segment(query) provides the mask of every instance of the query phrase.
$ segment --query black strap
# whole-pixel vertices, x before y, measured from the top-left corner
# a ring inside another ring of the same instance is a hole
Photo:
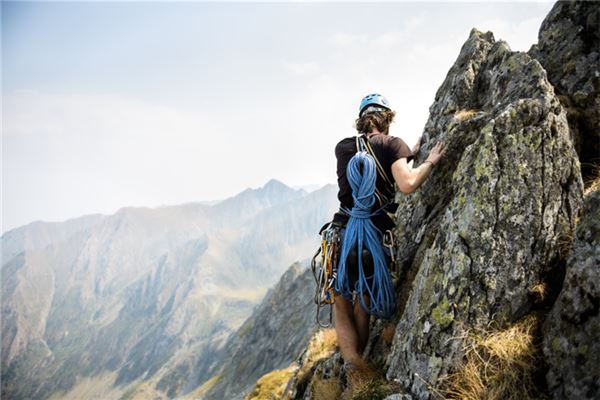
[[[367,151],[375,160],[378,173],[384,180],[388,186],[390,193],[394,193],[394,185],[390,180],[387,174],[383,168],[365,134],[361,134],[360,136],[357,136],[357,151],[361,151],[358,141],[362,139],[364,147]],[[377,185],[375,193],[380,205],[383,209],[393,202],[393,198],[389,199],[382,193],[378,190]]]
[[[390,191],[394,191],[393,190],[394,185],[393,182],[389,177],[379,161],[369,141],[367,137],[363,134],[364,135],[361,135],[365,143],[367,149],[370,155],[371,154],[372,155],[376,162],[377,168],[380,174],[384,180],[392,190]]]

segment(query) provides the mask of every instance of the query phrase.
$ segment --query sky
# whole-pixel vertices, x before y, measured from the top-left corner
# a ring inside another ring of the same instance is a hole
[[[258,188],[274,177],[290,186],[319,185],[336,182],[334,148],[338,140],[355,134],[354,123],[361,97],[374,92],[386,95],[397,115],[390,133],[414,145],[422,133],[434,97],[472,28],[493,31],[496,40],[505,40],[514,51],[527,51],[537,40],[538,27],[554,3],[550,2],[419,3],[189,2],[1,2],[2,41],[2,233],[36,220],[60,221],[92,213],[112,214],[125,205],[154,207],[227,198],[249,187]]]

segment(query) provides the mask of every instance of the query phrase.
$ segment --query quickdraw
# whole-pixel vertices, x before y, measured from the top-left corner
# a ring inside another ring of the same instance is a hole
[[[316,320],[318,325],[323,328],[331,327],[333,320],[332,316],[335,292],[334,292],[341,241],[340,227],[330,223],[327,227],[321,230],[321,245],[316,252],[312,259],[311,265],[313,274],[316,284],[316,292],[314,298],[317,308]],[[322,308],[329,306],[329,315],[328,322],[322,322],[321,317]]]
[[[387,248],[390,254],[390,263],[389,268],[391,272],[393,278],[395,282],[399,279],[399,267],[397,262],[395,258],[395,252],[396,248],[394,239],[394,235],[391,229],[384,232],[383,241],[383,246]]]

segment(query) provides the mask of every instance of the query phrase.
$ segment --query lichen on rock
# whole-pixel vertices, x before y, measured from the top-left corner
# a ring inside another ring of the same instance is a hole
[[[438,92],[425,128],[422,149],[416,160],[417,165],[423,161],[430,148],[439,141],[445,142],[446,155],[417,194],[407,197],[399,196],[400,204],[397,214],[398,257],[416,278],[405,282],[401,289],[412,291],[400,319],[388,363],[387,379],[395,379],[419,398],[429,398],[438,381],[459,364],[464,356],[461,338],[466,327],[483,328],[492,321],[504,327],[531,312],[535,305],[530,293],[532,287],[561,272],[562,261],[556,246],[561,237],[573,229],[580,208],[583,187],[576,153],[571,142],[565,113],[540,63],[525,53],[511,51],[505,42],[494,40],[492,33],[482,33],[474,29]]]
[[[600,4],[595,1],[558,1],[543,22],[539,32],[539,42],[529,50],[529,54],[537,59],[547,72],[548,78],[554,87],[556,93],[566,109],[572,137],[582,164],[582,173],[585,179],[594,173],[594,165],[600,165]]]
[[[581,169],[592,160],[598,145],[598,47],[598,5],[591,2],[557,2],[541,27],[539,44],[527,52],[513,52],[505,41],[495,41],[492,33],[473,29],[436,95],[422,137],[421,149],[413,163],[420,165],[434,145],[441,141],[445,146],[445,155],[419,190],[411,195],[397,194],[396,258],[401,265],[397,312],[392,321],[373,323],[365,355],[369,361],[384,369],[389,383],[399,383],[398,392],[387,399],[473,398],[504,399],[535,398],[552,394],[556,399],[598,398],[600,383],[598,366],[599,242],[600,179],[586,187],[586,211],[581,215],[584,193]],[[314,387],[341,389],[339,379],[340,353],[316,362],[302,382],[290,382],[294,399],[314,399]]]
[[[567,271],[563,288],[544,324],[544,354],[549,367],[547,377],[548,387],[555,399],[597,399],[600,392],[600,345],[598,341],[600,331],[600,189],[586,196],[581,222],[578,226],[567,266]]]

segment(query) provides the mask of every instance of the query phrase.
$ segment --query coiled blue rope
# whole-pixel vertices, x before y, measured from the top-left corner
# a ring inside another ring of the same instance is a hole
[[[347,223],[344,236],[342,240],[340,259],[338,266],[338,278],[336,282],[336,290],[346,299],[351,300],[354,289],[363,309],[372,315],[388,319],[392,316],[395,309],[395,294],[390,273],[387,267],[382,244],[382,234],[369,218],[382,210],[371,211],[376,200],[375,194],[377,173],[374,157],[364,151],[360,151],[353,156],[347,166],[347,177],[352,190],[354,205],[352,210],[343,209],[350,217]],[[354,288],[351,288],[347,272],[347,260],[349,251],[356,246],[358,258],[358,279]],[[373,258],[373,264],[374,268],[372,286],[368,285],[367,277],[364,272],[362,256],[364,248],[368,249]],[[364,299],[364,294],[370,298],[368,306]]]

